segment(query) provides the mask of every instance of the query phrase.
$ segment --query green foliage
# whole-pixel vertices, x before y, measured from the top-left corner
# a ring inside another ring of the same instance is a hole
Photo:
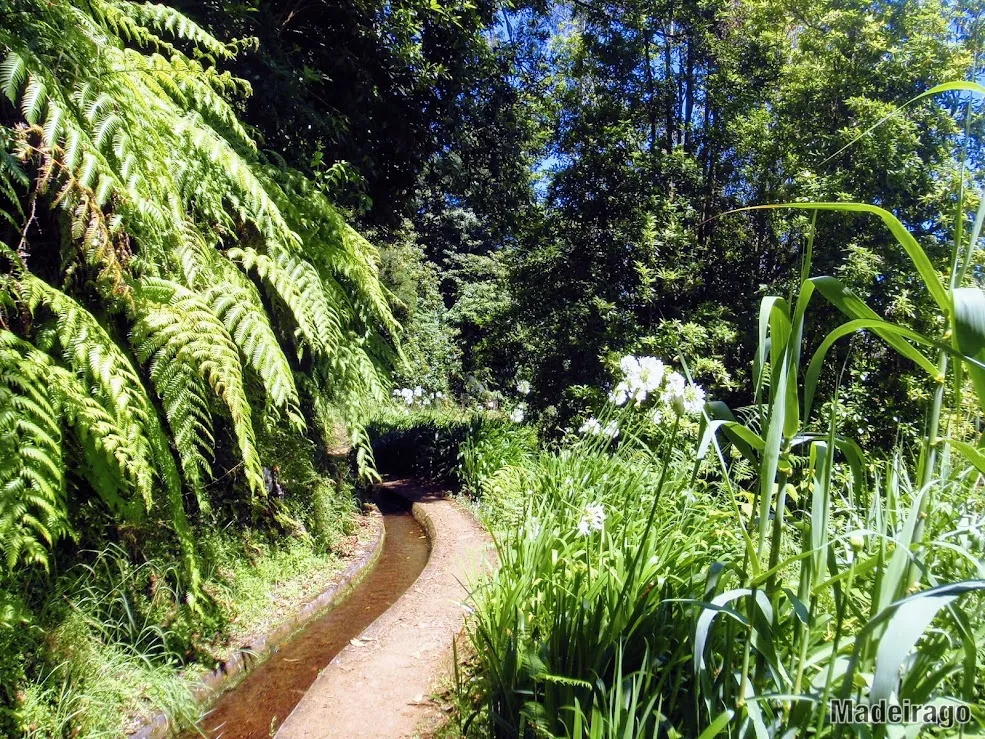
[[[342,561],[335,554],[324,550],[316,539],[297,532],[286,538],[276,539],[256,531],[217,530],[200,536],[204,559],[208,564],[208,587],[214,600],[222,606],[219,622],[210,635],[211,639],[197,645],[212,658],[204,663],[211,668],[217,659],[227,659],[232,651],[273,628],[287,613],[287,609],[311,600],[325,590],[342,569]]]
[[[451,482],[457,481],[459,456],[462,446],[483,424],[497,421],[489,421],[480,413],[444,412],[440,410],[429,410],[409,412],[399,408],[394,409],[384,406],[378,412],[368,429],[374,452],[383,473],[418,476],[428,480]]]
[[[829,432],[807,439],[809,458],[789,449],[771,454],[772,429],[786,391],[773,385],[767,406],[763,437],[732,422],[708,421],[710,438],[696,447],[678,434],[679,421],[653,443],[646,441],[649,413],[631,406],[616,414],[620,442],[590,435],[555,452],[530,457],[500,483],[507,489],[483,500],[496,537],[501,567],[474,595],[477,611],[471,635],[477,653],[476,698],[488,714],[487,730],[494,735],[620,736],[623,731],[650,736],[659,724],[688,736],[725,731],[779,736],[787,731],[828,735],[840,729],[827,724],[829,698],[863,692],[893,689],[900,699],[978,702],[983,678],[977,656],[983,625],[978,607],[985,563],[978,539],[954,540],[954,532],[975,529],[982,514],[974,478],[963,465],[945,468],[945,477],[922,489],[910,483],[901,456],[857,478],[855,461],[832,421]],[[746,453],[763,469],[771,464],[780,484],[749,490]],[[711,448],[722,466],[699,474],[694,455]],[[927,613],[920,630],[893,651],[916,612]],[[912,561],[918,573],[916,583],[908,577]],[[936,615],[942,628],[926,628]],[[730,444],[718,445],[716,428]]]
[[[231,418],[248,484],[253,494],[263,494],[262,472],[251,417],[251,408],[245,392],[242,367],[236,345],[220,319],[197,294],[174,283],[158,279],[149,279],[136,288],[134,297],[136,321],[130,335],[138,360],[149,365],[149,374],[167,415],[186,476],[201,499],[202,481],[210,472],[205,455],[214,444],[209,406],[210,392],[222,400]]]
[[[985,566],[977,536],[954,541],[956,530],[979,530],[983,457],[974,445],[940,438],[950,359],[956,412],[963,412],[961,396],[973,389],[981,412],[982,290],[962,285],[985,218],[983,206],[966,233],[964,189],[960,187],[947,287],[918,241],[891,212],[859,203],[799,203],[775,207],[871,214],[881,219],[910,261],[912,282],[923,286],[944,317],[940,337],[883,319],[839,279],[811,276],[815,252],[814,218],[804,244],[799,289],[789,299],[768,295],[761,301],[748,405],[735,414],[720,400],[704,406],[701,441],[674,451],[686,404],[676,404],[670,436],[641,431],[639,416],[666,424],[667,407],[649,410],[642,358],[624,357],[621,366],[634,380],[617,384],[608,398],[626,409],[587,420],[580,430],[590,436],[555,455],[546,455],[506,483],[532,503],[519,512],[513,498],[498,501],[501,569],[478,594],[473,642],[479,654],[481,691],[494,735],[614,736],[620,731],[656,733],[658,721],[684,735],[869,735],[870,726],[832,724],[828,706],[832,698],[968,704],[974,724],[981,726],[982,669],[979,660]],[[875,448],[865,451],[843,431],[837,392],[823,411],[827,431],[811,430],[819,379],[830,349],[839,339],[862,330],[869,331],[932,378],[938,387],[929,402],[916,482],[911,482],[901,449],[884,462]],[[817,292],[849,319],[825,337],[804,369],[805,326]],[[665,519],[687,513],[693,505],[704,510],[669,533],[660,531]],[[695,606],[647,624],[645,607]],[[645,539],[655,530],[661,544],[686,530],[682,541],[655,552]],[[627,491],[616,497],[606,494],[603,484],[624,479]],[[545,489],[537,490],[542,468],[561,470]],[[940,88],[985,91],[974,83],[952,83]],[[644,534],[637,542],[623,529],[635,523]],[[700,550],[706,540],[722,544],[721,552]],[[641,592],[631,592],[637,575],[649,581]],[[633,508],[652,489],[652,505]],[[710,453],[719,466],[715,471],[701,461]],[[947,736],[966,729],[943,727]],[[936,364],[923,354],[936,349]],[[680,552],[695,554],[681,564]],[[653,573],[636,570],[642,561]]]
[[[686,660],[687,624],[692,623],[685,599],[696,595],[696,575],[706,563],[722,557],[738,540],[726,525],[727,516],[690,495],[682,469],[666,478],[584,442],[555,455],[543,455],[527,465],[518,516],[505,516],[494,510],[501,567],[488,585],[476,591],[478,614],[471,637],[479,653],[483,695],[489,707],[493,735],[573,734],[578,706],[587,711],[603,708],[607,689],[622,690],[625,684],[615,676],[639,670],[650,674],[649,689],[628,722],[642,736],[656,731],[655,700],[665,715],[676,716],[675,705],[685,701],[690,689]],[[596,505],[604,512],[604,520],[585,534],[579,528]]]
[[[206,492],[214,456],[216,412],[231,425],[246,487],[257,497],[265,494],[254,424],[262,416],[302,425],[294,371],[307,368],[343,407],[357,408],[362,396],[382,396],[380,369],[389,357],[386,340],[398,330],[377,277],[377,252],[346,224],[317,188],[297,174],[265,168],[232,104],[250,85],[216,69],[216,60],[234,58],[244,43],[222,43],[172,8],[103,1],[82,7],[68,1],[13,8],[0,36],[3,58],[0,81],[13,115],[4,118],[5,189],[15,196],[11,228],[0,236],[18,248],[2,250],[4,365],[22,358],[2,396],[3,444],[22,449],[2,475],[11,504],[3,507],[7,564],[23,559],[45,563],[44,548],[69,532],[66,499],[90,486],[119,518],[140,524],[158,504],[167,509],[184,551],[188,591],[197,593],[193,546],[183,507],[182,487],[194,494],[203,512],[209,508]],[[256,275],[278,305],[271,307],[238,266]],[[282,347],[293,344],[297,354],[310,353],[310,363],[291,365]],[[166,434],[142,373],[144,367],[168,423]],[[61,472],[67,458],[81,470],[66,483]],[[250,395],[247,370],[259,380],[260,394]],[[64,246],[47,238],[49,224]],[[171,439],[180,461],[180,473],[172,458]],[[126,337],[135,357],[122,347]]]
[[[537,451],[538,441],[534,429],[528,426],[516,426],[504,423],[492,423],[486,422],[477,427],[475,431],[466,438],[459,452],[460,467],[459,473],[465,485],[478,494],[485,494],[490,485],[494,484],[494,476],[502,469],[523,467]]]
[[[382,250],[380,279],[391,291],[395,299],[395,314],[404,329],[402,347],[406,363],[396,368],[393,374],[393,382],[399,387],[413,387],[420,385],[432,392],[450,393],[450,384],[461,376],[461,364],[456,332],[452,324],[440,291],[440,276],[438,268],[425,260],[423,250],[413,239],[412,231]]]
[[[22,684],[19,711],[26,736],[111,735],[135,717],[149,717],[158,706],[168,712],[179,726],[188,726],[199,714],[190,684],[179,676],[178,667],[184,663],[191,648],[191,630],[181,591],[173,587],[173,565],[152,559],[135,566],[128,553],[113,544],[101,551],[83,553],[84,561],[69,570],[54,583],[55,595],[38,614],[38,622],[46,625],[43,649],[34,655],[33,680]]]
[[[19,593],[11,589],[5,578],[0,578],[0,731],[13,736],[19,729],[22,716],[16,707],[18,702],[17,692],[26,679],[26,665],[30,653],[36,650],[39,631],[33,621],[32,616]]]
[[[358,456],[363,471],[370,469],[362,430],[367,402],[384,398],[388,365],[399,353],[389,294],[379,281],[379,252],[351,228],[326,196],[326,185],[268,161],[239,115],[252,88],[223,68],[254,47],[254,40],[221,40],[173,7],[116,0],[28,2],[0,9],[0,297],[0,543],[4,649],[23,649],[23,659],[1,663],[0,722],[48,736],[118,731],[128,715],[166,707],[187,718],[195,714],[187,687],[174,674],[197,654],[203,634],[214,635],[229,615],[215,598],[213,563],[198,550],[202,529],[234,525],[299,538],[308,553],[330,551],[352,528],[351,490],[341,466],[333,477],[315,464],[311,444],[297,441],[307,426],[299,386],[322,406],[337,406],[346,437],[363,446]],[[23,618],[52,632],[43,650],[7,636],[24,588]],[[281,462],[290,469],[287,500],[268,500],[263,470]],[[270,443],[269,429],[282,426],[291,443]],[[79,549],[90,546],[104,552],[93,560]],[[80,561],[91,569],[76,579]]]
[[[923,99],[877,128],[869,129],[903,102],[945,80],[969,78],[982,41],[979,4],[879,2],[865,8],[837,2],[813,3],[809,9],[788,1],[680,4],[649,1],[520,7],[507,14],[508,28],[501,41],[512,49],[523,105],[535,118],[539,202],[502,253],[509,270],[507,315],[471,341],[521,357],[536,390],[534,404],[564,427],[575,410],[567,405],[571,387],[603,385],[607,357],[640,349],[668,357],[681,351],[694,371],[724,399],[737,400],[756,346],[756,325],[737,305],[736,299],[788,294],[794,288],[810,214],[731,213],[742,206],[793,201],[873,202],[893,213],[918,239],[935,269],[942,268],[950,251],[955,189],[966,163],[981,160],[981,113],[970,110],[971,137],[961,136],[966,109],[953,88],[940,106]],[[904,253],[892,248],[892,235],[867,218],[822,219],[826,239],[813,258],[819,274],[835,274],[879,311],[911,311],[915,329],[925,331],[936,324],[937,306],[913,286]],[[843,384],[856,387],[840,397],[875,444],[890,446],[901,423],[911,438],[920,426],[925,383],[910,376],[898,357],[871,338],[861,336],[838,354],[848,358]],[[809,325],[806,340],[817,343],[835,323],[829,310]],[[513,370],[487,360],[503,381]],[[867,131],[850,149],[843,146]]]
[[[49,544],[69,531],[65,499],[61,433],[55,409],[58,401],[48,375],[50,363],[38,358],[38,351],[7,331],[0,330],[0,458],[0,534],[6,568],[11,569],[22,560],[46,562],[44,543]]]
[[[260,430],[258,437],[258,447],[263,458],[278,460],[274,474],[283,491],[283,500],[265,500],[266,505],[272,509],[279,524],[287,534],[309,540],[320,554],[334,551],[353,530],[355,507],[348,455],[342,455],[343,450],[329,448],[330,438],[321,445],[296,431],[275,423]],[[321,419],[314,419],[309,427],[313,430],[322,426]],[[326,432],[335,430],[330,426]]]
[[[257,50],[230,61],[234,73],[251,81],[257,92],[243,104],[245,118],[257,129],[258,139],[298,170],[311,166],[316,174],[327,164],[331,171],[342,160],[358,172],[361,185],[346,188],[341,204],[362,210],[370,205],[368,217],[373,225],[398,225],[402,217],[415,213],[422,179],[452,141],[462,137],[462,129],[481,132],[485,119],[473,110],[489,97],[485,88],[497,84],[503,96],[509,93],[507,81],[483,32],[495,18],[492,4],[441,5],[419,0],[402,0],[396,4],[384,2],[344,3],[332,7],[298,6],[249,0],[234,4],[213,0],[180,0],[175,5],[223,38],[246,36],[258,38]],[[488,135],[476,141],[475,151],[487,160],[509,166],[513,152],[504,143],[489,152]],[[509,188],[501,188],[487,175],[485,189],[510,194]],[[510,113],[490,106],[502,118]],[[513,167],[523,176],[522,164]]]

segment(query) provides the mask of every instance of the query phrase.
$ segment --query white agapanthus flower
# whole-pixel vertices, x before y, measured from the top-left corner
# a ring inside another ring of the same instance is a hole
[[[664,389],[661,395],[661,399],[664,404],[670,406],[674,404],[674,402],[682,397],[687,384],[685,379],[679,372],[673,371],[667,375]]]
[[[619,360],[623,376],[608,396],[610,402],[620,407],[632,400],[638,408],[651,397],[659,397],[660,405],[652,411],[650,417],[654,424],[660,424],[671,410],[678,416],[699,416],[703,410],[706,396],[703,387],[688,382],[681,373],[670,370],[660,359],[650,356],[639,357],[627,354]],[[582,428],[582,433],[605,434],[613,438],[618,435],[618,428],[614,421],[603,428],[587,423]]]
[[[583,424],[578,431],[582,434],[599,435],[602,431],[602,427],[599,421],[593,417],[589,417]]]
[[[509,416],[510,420],[515,423],[519,424],[523,421],[525,416],[525,412],[523,404],[519,404],[512,410]]]
[[[620,367],[625,377],[634,377],[640,375],[640,363],[638,358],[632,355],[626,355],[620,359]]]
[[[621,381],[609,395],[609,400],[617,406],[623,406],[627,401],[631,393],[631,389],[629,385],[626,381]]]
[[[626,355],[619,362],[624,376],[609,396],[611,401],[620,407],[632,398],[639,405],[646,401],[649,395],[655,392],[659,389],[665,373],[663,361],[651,356],[638,357],[631,355]]]
[[[606,517],[604,505],[600,503],[592,503],[585,506],[585,517],[589,522],[592,529],[598,531],[603,529]]]
[[[661,399],[664,405],[672,409],[678,416],[685,415],[699,415],[703,410],[705,399],[705,391],[699,386],[692,383],[688,383],[682,375],[676,372],[671,372],[667,377],[664,389],[661,395]]]
[[[418,398],[422,396],[424,391],[422,387],[420,386],[416,386],[413,391],[413,396]]]
[[[577,530],[579,535],[585,537],[589,536],[592,530],[590,521],[587,517],[583,517],[579,522],[577,526]]]
[[[525,395],[529,394],[531,387],[530,382],[526,380],[520,380],[517,384],[516,388],[519,393]]]
[[[700,386],[693,384],[688,384],[683,393],[682,397],[684,412],[690,415],[700,415],[703,409],[705,400],[705,391]]]
[[[665,367],[661,360],[650,356],[639,358],[639,373],[637,376],[638,387],[637,388],[637,401],[645,400],[647,394],[654,392],[658,389],[663,379],[665,372]],[[642,392],[642,399],[638,396]]]
[[[414,401],[414,391],[408,388],[404,388],[400,390],[400,394],[404,401],[407,406],[412,405]]]

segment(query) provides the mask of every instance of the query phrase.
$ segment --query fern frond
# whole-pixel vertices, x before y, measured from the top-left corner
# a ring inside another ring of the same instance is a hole
[[[300,403],[292,369],[279,344],[258,291],[251,281],[226,259],[220,257],[214,249],[207,247],[189,226],[187,240],[180,246],[177,253],[187,285],[198,290],[212,311],[222,322],[239,349],[244,363],[249,365],[261,380],[270,403],[277,411],[286,413],[289,419],[298,430],[304,429],[304,422],[299,409]]]
[[[288,170],[268,168],[264,170],[265,183],[289,224],[301,234],[305,244],[305,256],[317,269],[330,288],[360,321],[363,332],[368,328],[378,328],[382,334],[396,341],[400,331],[390,309],[390,296],[379,280],[379,251],[345,221],[325,195],[309,180]]]
[[[243,462],[248,485],[255,494],[265,494],[251,415],[252,411],[245,392],[238,349],[223,324],[198,295],[176,283],[149,277],[139,284],[135,292],[136,320],[131,335],[131,342],[139,359],[150,363],[152,380],[169,410],[169,418],[203,421],[203,404],[190,378],[192,373],[203,381],[224,404],[229,412]],[[203,448],[209,448],[212,440],[204,441],[199,434],[191,432],[181,438],[188,440],[178,449],[182,460],[193,460],[197,465]],[[183,365],[188,371],[176,369],[173,365]]]
[[[128,495],[134,470],[139,469],[144,461],[135,456],[133,446],[116,420],[99,401],[88,393],[88,389],[75,374],[59,367],[52,367],[50,374],[51,385],[61,399],[64,419],[67,426],[74,432],[78,457],[75,461],[82,467],[77,471],[91,486],[112,511],[125,520],[139,523],[145,516],[144,506],[150,507],[147,499],[132,498]]]
[[[227,256],[248,271],[254,271],[289,310],[297,323],[299,337],[313,353],[323,358],[331,357],[341,341],[341,322],[336,308],[329,303],[316,271],[309,263],[280,249],[273,255],[262,254],[251,248],[234,248],[227,251]]]
[[[44,81],[35,75],[29,75],[27,84],[21,100],[21,109],[25,119],[29,124],[33,124],[37,123],[48,99],[47,89]]]
[[[9,570],[22,561],[47,566],[47,550],[56,541],[69,533],[65,489],[61,434],[57,398],[52,391],[50,377],[53,367],[47,357],[8,331],[0,329],[0,549]]]
[[[159,423],[156,412],[139,376],[127,356],[93,315],[73,299],[33,276],[25,274],[22,279],[55,317],[54,329],[65,364],[82,385],[85,394],[100,410],[68,392],[70,398],[77,401],[71,406],[76,420],[85,425],[79,429],[86,443],[97,444],[99,452],[115,462],[126,488],[115,492],[122,499],[131,499],[131,491],[143,504],[145,511],[151,508],[158,463],[150,443],[150,436],[158,431]],[[109,488],[103,485],[97,491],[108,492]]]
[[[18,105],[19,92],[26,76],[27,70],[24,59],[13,51],[9,51],[0,65],[0,88],[12,105]]]
[[[116,7],[123,12],[119,17],[133,19],[135,25],[139,24],[147,28],[152,28],[161,34],[167,33],[176,39],[187,41],[193,45],[208,52],[217,57],[228,59],[234,58],[238,50],[236,44],[221,42],[187,17],[173,8],[161,4],[145,3],[134,3],[127,0],[112,0],[100,4],[105,11]]]

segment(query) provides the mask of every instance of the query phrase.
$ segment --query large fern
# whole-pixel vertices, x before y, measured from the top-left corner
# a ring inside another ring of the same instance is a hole
[[[0,241],[13,246],[0,250],[0,330],[4,330],[4,363],[18,360],[21,374],[0,394],[2,447],[18,456],[2,468],[3,481],[11,481],[10,501],[0,501],[0,532],[16,530],[17,543],[3,549],[8,561],[42,561],[44,548],[69,530],[64,476],[38,477],[36,452],[21,438],[43,428],[34,416],[51,407],[51,429],[37,439],[50,461],[68,458],[116,517],[137,521],[159,506],[167,511],[182,544],[192,591],[197,581],[190,530],[182,501],[183,490],[193,493],[204,510],[214,454],[215,424],[230,423],[248,489],[262,495],[262,463],[255,444],[254,422],[258,417],[304,427],[295,372],[308,367],[316,384],[343,408],[357,439],[363,399],[383,395],[383,367],[394,351],[397,329],[378,278],[376,250],[348,226],[318,188],[300,174],[267,166],[235,112],[236,99],[250,93],[249,84],[218,68],[251,41],[222,42],[170,7],[119,0],[23,0],[5,6],[0,35],[0,93],[5,97],[0,138]],[[33,225],[42,208],[54,209],[60,240],[72,247],[54,254],[48,234]],[[261,394],[252,398],[247,389],[259,384]],[[276,327],[268,306],[284,321]]]

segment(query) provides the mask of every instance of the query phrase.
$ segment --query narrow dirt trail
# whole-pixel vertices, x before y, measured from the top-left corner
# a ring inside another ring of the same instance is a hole
[[[425,570],[401,598],[333,659],[316,680],[275,736],[279,739],[312,739],[362,737],[414,737],[420,725],[438,722],[441,714],[426,698],[439,679],[451,669],[450,653],[452,641],[464,624],[467,587],[496,558],[487,532],[466,512],[440,492],[409,481],[383,482],[384,489],[413,501],[431,537],[432,550]]]

